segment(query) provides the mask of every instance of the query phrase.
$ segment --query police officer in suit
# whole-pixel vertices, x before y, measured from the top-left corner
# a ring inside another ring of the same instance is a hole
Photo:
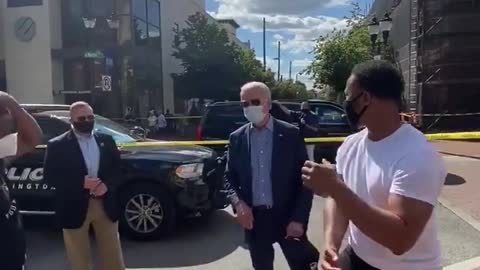
[[[13,97],[3,92],[0,92],[0,269],[5,270],[22,270],[25,263],[26,247],[25,238],[16,201],[11,197],[7,185],[7,181],[5,173],[5,164],[13,159],[26,153],[34,150],[35,146],[41,143],[42,132],[33,117],[23,110]],[[14,126],[17,130],[14,134]]]
[[[317,264],[319,257],[318,251],[308,240],[306,234],[313,197],[312,192],[302,186],[301,173],[302,166],[307,159],[306,148],[299,129],[285,122],[273,118],[269,113],[271,106],[271,94],[269,89],[264,83],[252,82],[243,86],[240,94],[245,116],[250,122],[237,130],[230,135],[228,158],[225,180],[229,198],[234,208],[237,220],[245,230],[253,267],[257,270],[273,270],[274,255],[273,243],[279,243],[292,270],[306,270],[317,269]]]

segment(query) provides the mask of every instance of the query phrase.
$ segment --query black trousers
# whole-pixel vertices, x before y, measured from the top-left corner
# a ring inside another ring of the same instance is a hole
[[[0,270],[21,270],[25,262],[26,246],[24,233],[20,215],[18,213],[8,219],[0,219]]]
[[[339,263],[340,261],[340,268],[343,270],[380,270],[368,264],[355,254],[354,250],[351,246],[347,246],[344,250],[340,256]]]
[[[254,219],[254,226],[252,231],[246,231],[246,238],[249,247],[252,264],[255,270],[273,270],[274,256],[274,250],[272,244],[279,243],[289,265],[291,270],[313,270],[317,269],[319,254],[315,247],[309,242],[306,235],[299,239],[285,239],[287,223],[277,221],[282,219],[275,215],[274,210],[263,210],[253,209]]]

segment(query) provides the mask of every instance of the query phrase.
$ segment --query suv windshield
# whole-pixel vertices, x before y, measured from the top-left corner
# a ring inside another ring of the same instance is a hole
[[[95,115],[95,130],[96,132],[112,136],[117,144],[121,144],[130,143],[142,140],[142,138],[131,133],[130,130],[119,124],[107,118],[103,117],[99,115]],[[57,117],[64,121],[68,122],[70,121],[69,112],[67,111],[50,111],[45,113],[51,115],[52,115]]]
[[[99,133],[106,134],[112,136],[116,143],[119,144],[131,143],[136,141],[141,140],[141,138],[131,134],[129,130],[121,125],[111,120],[101,116],[96,115],[95,122],[95,131]]]

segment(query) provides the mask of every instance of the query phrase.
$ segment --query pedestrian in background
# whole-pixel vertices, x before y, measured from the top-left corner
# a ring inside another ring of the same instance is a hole
[[[159,114],[157,124],[157,128],[159,132],[160,133],[164,133],[161,131],[164,131],[167,126],[167,121],[165,116],[162,111],[161,113],[160,111],[160,116]]]
[[[155,134],[157,133],[158,125],[158,120],[157,113],[153,109],[149,111],[149,113],[147,119],[148,130],[150,134]]]
[[[318,125],[318,119],[316,115],[311,111],[310,106],[308,102],[301,102],[301,110],[299,118],[300,119],[299,123],[299,127],[303,138],[314,138],[320,135],[318,127],[315,126]],[[309,160],[314,161],[315,144],[306,144],[306,148]]]
[[[21,108],[14,98],[4,92],[0,92],[0,178],[0,269],[5,270],[22,270],[25,263],[26,253],[26,248],[25,237],[17,204],[15,200],[10,197],[5,170],[6,162],[34,150],[35,146],[41,143],[42,133],[34,118]],[[14,126],[17,130],[14,134]]]
[[[55,187],[56,210],[63,232],[64,241],[67,255],[73,270],[87,270],[91,269],[89,230],[92,226],[95,235],[101,270],[125,270],[118,231],[118,205],[116,195],[116,184],[120,178],[120,154],[112,137],[108,135],[94,133],[95,116],[92,109],[86,102],[78,102],[71,105],[70,110],[72,129],[60,136],[51,140],[48,144],[44,170],[44,178],[51,186]]]
[[[166,108],[165,119],[166,117],[167,128],[166,126],[167,130],[168,133],[172,133],[174,132],[176,128],[175,123],[175,119],[172,119],[173,115],[168,108],[167,110]]]
[[[306,233],[312,204],[313,193],[302,186],[301,173],[301,168],[307,158],[304,142],[298,128],[285,122],[273,118],[269,112],[271,108],[271,92],[265,84],[257,82],[251,82],[242,87],[240,96],[245,116],[250,122],[237,130],[230,135],[226,176],[226,188],[238,221],[245,230],[253,267],[257,270],[269,270],[273,269],[274,256],[273,243],[279,243],[291,268],[297,270],[308,270],[315,269],[318,262],[318,252],[312,244],[308,241]]]
[[[325,217],[325,253],[322,265],[323,269],[337,269],[348,270],[352,269],[425,270],[440,270],[442,266],[440,246],[437,236],[436,218],[433,211],[446,177],[446,171],[442,159],[436,150],[427,140],[423,134],[410,125],[401,123],[399,114],[404,85],[401,73],[387,61],[371,61],[355,66],[347,83],[345,109],[351,125],[355,128],[361,125],[366,127],[361,131],[348,137],[338,150],[336,169],[330,165],[307,162],[303,170],[304,182],[317,194],[329,198],[326,204]],[[348,227],[348,245],[340,256],[338,251]]]

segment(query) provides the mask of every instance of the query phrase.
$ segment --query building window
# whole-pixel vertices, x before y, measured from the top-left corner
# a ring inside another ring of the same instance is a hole
[[[148,6],[148,17],[147,19],[149,24],[158,27],[160,26],[160,4],[158,1],[154,0],[147,0]]]
[[[134,25],[135,33],[135,39],[137,45],[156,44],[160,37],[160,2],[157,0],[132,0],[132,9]]]
[[[95,17],[107,17],[111,15],[114,9],[114,1],[112,0],[100,0],[102,1],[96,0],[87,0],[88,2],[88,15]]]
[[[132,6],[133,12],[133,16],[137,18],[141,19],[145,21],[147,20],[147,14],[146,1],[144,0],[133,0]]]
[[[134,18],[134,24],[135,36],[136,44],[139,45],[145,45],[147,42],[148,35],[147,32],[147,25],[143,20],[136,18]]]

